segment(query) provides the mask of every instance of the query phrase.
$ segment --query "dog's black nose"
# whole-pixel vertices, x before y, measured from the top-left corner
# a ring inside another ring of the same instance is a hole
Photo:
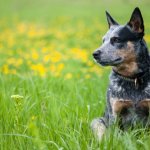
[[[96,59],[99,59],[100,55],[101,52],[98,50],[97,50],[93,53],[93,57]]]

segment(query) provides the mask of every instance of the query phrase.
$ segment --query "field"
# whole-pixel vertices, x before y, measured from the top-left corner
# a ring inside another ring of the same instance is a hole
[[[116,127],[112,127],[105,135],[101,143],[97,142],[94,138],[90,128],[90,123],[92,119],[102,115],[105,107],[106,91],[109,80],[110,67],[104,68],[96,64],[93,60],[92,53],[101,43],[101,39],[108,27],[105,16],[105,10],[108,10],[116,20],[123,24],[128,21],[133,10],[136,6],[140,7],[144,18],[146,32],[145,39],[150,47],[150,25],[149,8],[150,2],[146,0],[141,1],[137,0],[130,1],[120,0],[113,1],[109,0],[104,1],[100,0],[84,0],[80,1],[64,0],[35,0],[31,1],[21,0],[2,0],[0,6],[1,13],[0,14],[0,81],[0,150],[53,150],[57,149],[62,150],[93,150],[97,149],[104,150],[149,150],[150,144],[150,136],[148,132],[143,129],[130,131],[122,133]]]

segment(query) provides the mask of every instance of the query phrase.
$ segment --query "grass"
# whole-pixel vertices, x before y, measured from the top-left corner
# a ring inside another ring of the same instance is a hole
[[[57,149],[74,150],[94,149],[119,150],[125,149],[126,150],[148,150],[150,145],[149,142],[150,139],[149,132],[137,129],[123,133],[115,127],[110,128],[100,144],[94,138],[90,128],[90,123],[92,119],[102,115],[105,107],[106,91],[108,85],[110,68],[102,68],[93,62],[92,53],[100,44],[101,38],[107,30],[107,26],[104,12],[107,8],[119,22],[123,23],[127,22],[134,7],[138,6],[141,8],[145,22],[146,34],[145,38],[150,47],[150,36],[149,1],[122,1],[92,1],[70,1],[64,0],[50,1],[46,0],[32,1],[25,1],[7,0],[1,2],[0,9],[1,10],[0,17],[0,53],[1,57],[0,62],[0,107],[0,149],[4,150],[29,149],[27,150],[38,149],[48,149],[53,150]]]

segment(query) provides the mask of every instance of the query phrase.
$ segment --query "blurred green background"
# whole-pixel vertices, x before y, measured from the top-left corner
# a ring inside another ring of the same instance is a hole
[[[12,18],[16,17],[22,20],[30,20],[39,21],[43,20],[47,21],[53,19],[54,19],[54,17],[66,16],[71,17],[90,17],[101,16],[103,17],[99,19],[104,19],[104,11],[107,10],[113,13],[113,15],[117,17],[118,19],[122,21],[126,21],[126,20],[130,14],[131,10],[137,6],[139,6],[144,13],[144,16],[148,18],[149,17],[148,12],[150,2],[147,0],[113,0],[115,1],[109,0],[75,0],[77,1],[69,0],[31,0],[33,1],[25,0],[19,0],[21,1],[15,0],[2,0],[1,3],[0,8],[1,12],[0,14],[1,18],[5,17]]]

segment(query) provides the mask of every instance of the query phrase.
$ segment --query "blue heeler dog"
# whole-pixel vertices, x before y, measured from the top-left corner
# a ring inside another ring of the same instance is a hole
[[[103,40],[103,44],[98,48],[96,50],[93,54],[94,59],[103,66],[112,66],[112,71],[110,77],[110,83],[107,92],[107,99],[105,112],[103,117],[92,120],[91,126],[94,133],[99,139],[101,139],[106,129],[111,125],[117,122],[120,129],[125,130],[129,128],[132,128],[138,125],[138,127],[149,127],[150,123],[149,111],[150,109],[150,58],[147,46],[145,40],[143,39],[144,33],[144,24],[142,16],[139,8],[135,8],[128,23],[125,25],[120,25],[112,18],[108,12],[106,12],[107,19],[109,27],[108,32],[104,35]]]

